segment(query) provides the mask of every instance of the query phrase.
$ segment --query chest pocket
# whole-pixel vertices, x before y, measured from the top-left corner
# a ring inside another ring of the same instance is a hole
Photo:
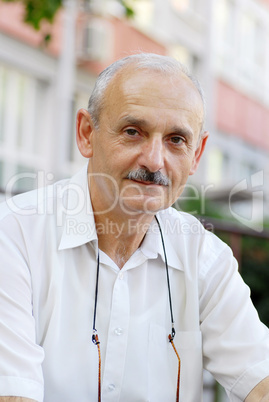
[[[152,323],[150,327],[149,338],[149,352],[148,367],[149,389],[149,402],[164,402],[162,401],[173,402],[176,400],[177,377],[178,369],[178,360],[174,350],[168,339],[168,335],[167,328]],[[180,402],[202,402],[202,337],[200,331],[185,331],[183,332],[177,332],[174,341],[177,350],[181,360],[180,393]]]

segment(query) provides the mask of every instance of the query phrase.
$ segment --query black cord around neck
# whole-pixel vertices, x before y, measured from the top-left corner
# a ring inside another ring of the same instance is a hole
[[[168,289],[169,299],[170,308],[171,320],[172,327],[171,334],[171,339],[173,340],[175,336],[176,332],[174,326],[173,310],[172,305],[172,301],[171,292],[169,275],[167,258],[164,240],[163,235],[160,224],[156,216],[155,216],[159,229],[161,237],[163,250],[164,254],[165,263],[167,280]]]
[[[155,217],[156,221],[158,225],[161,238],[164,255],[166,271],[167,282],[168,290],[169,300],[171,319],[172,328],[171,333],[171,339],[173,340],[175,336],[176,333],[174,325],[172,302],[170,283],[168,265],[166,252],[164,240],[163,235],[160,224],[156,216]],[[95,345],[99,341],[97,336],[96,323],[97,304],[98,296],[99,274],[100,267],[99,260],[99,252],[98,250],[97,263],[96,281],[95,294],[94,312],[93,319],[93,328],[92,341]]]
[[[100,265],[99,262],[99,252],[98,250],[97,263],[96,281],[95,294],[95,299],[94,310],[93,323],[93,327],[92,342],[95,344],[97,344],[98,340],[98,338],[96,338],[97,331],[95,327],[96,325],[96,318],[97,306],[98,294],[99,276]]]

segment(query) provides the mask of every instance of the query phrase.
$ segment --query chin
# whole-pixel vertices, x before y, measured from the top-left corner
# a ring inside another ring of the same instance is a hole
[[[130,214],[130,216],[137,215],[154,215],[159,211],[164,209],[168,207],[158,202],[157,203],[155,199],[154,201],[150,201],[142,203],[138,203],[132,202],[124,204],[122,207],[123,212],[127,214]]]

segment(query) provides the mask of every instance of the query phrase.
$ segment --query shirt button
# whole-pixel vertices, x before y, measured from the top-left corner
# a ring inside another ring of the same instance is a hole
[[[123,334],[123,329],[119,327],[115,329],[114,332],[115,334],[119,336]]]
[[[122,272],[120,272],[118,276],[121,281],[124,277],[124,273]]]
[[[114,391],[115,389],[115,385],[113,384],[109,384],[108,387],[109,392],[110,391]]]

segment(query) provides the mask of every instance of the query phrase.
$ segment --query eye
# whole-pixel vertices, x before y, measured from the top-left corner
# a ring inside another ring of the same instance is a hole
[[[124,132],[128,134],[130,136],[134,136],[140,133],[135,129],[133,128],[127,128],[129,129],[125,129]]]
[[[173,144],[180,144],[185,141],[184,140],[182,137],[178,136],[172,136],[170,139]]]

